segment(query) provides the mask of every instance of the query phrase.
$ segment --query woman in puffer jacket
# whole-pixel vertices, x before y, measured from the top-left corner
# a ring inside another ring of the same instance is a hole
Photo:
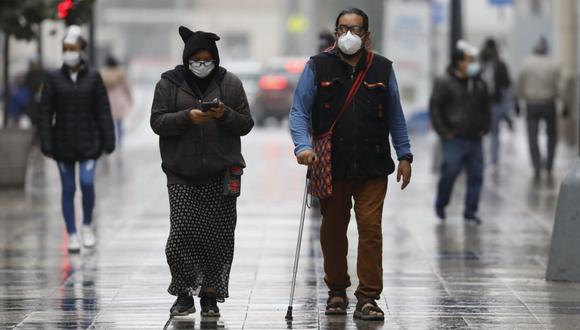
[[[99,72],[91,69],[83,58],[84,51],[87,45],[78,26],[70,26],[63,41],[63,64],[60,69],[50,73],[44,83],[41,104],[40,127],[41,149],[44,155],[53,159],[57,162],[62,184],[62,209],[68,234],[68,251],[77,253],[81,247],[81,240],[77,232],[74,205],[74,197],[76,188],[75,177],[76,167],[79,166],[80,185],[82,192],[83,222],[82,233],[82,244],[88,248],[94,247],[97,241],[92,228],[93,211],[95,202],[94,178],[97,159],[105,152],[112,153],[115,147],[115,133],[106,90]]]

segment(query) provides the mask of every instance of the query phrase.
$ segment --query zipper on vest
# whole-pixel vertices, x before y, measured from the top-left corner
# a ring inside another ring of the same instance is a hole
[[[355,128],[354,133],[355,138],[354,147],[354,154],[357,155],[358,151],[356,145],[356,141],[358,141],[358,133],[357,128]],[[356,106],[355,108],[356,100],[356,92],[352,100],[352,111],[355,118],[356,118],[357,114],[356,113]],[[355,155],[353,165],[353,173],[356,177],[358,171],[357,166],[358,159],[357,159]],[[352,83],[354,84],[354,80],[356,69],[356,67],[352,67],[351,78]],[[354,126],[358,128],[358,125]]]

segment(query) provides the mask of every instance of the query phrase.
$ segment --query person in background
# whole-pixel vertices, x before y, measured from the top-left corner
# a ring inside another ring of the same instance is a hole
[[[449,204],[455,182],[463,167],[467,172],[467,193],[465,201],[464,218],[466,222],[480,224],[481,220],[477,215],[481,189],[483,183],[484,163],[482,143],[483,136],[489,132],[491,121],[490,99],[485,82],[480,78],[480,67],[476,59],[477,49],[461,40],[452,55],[452,61],[445,75],[436,79],[430,101],[430,114],[433,127],[438,134],[442,142],[443,158],[442,162],[435,206],[436,214],[443,222],[446,218],[445,208]]]
[[[63,64],[61,68],[48,74],[42,93],[40,121],[40,140],[42,153],[57,162],[62,184],[62,209],[68,234],[68,251],[77,252],[82,248],[77,230],[75,216],[74,199],[76,187],[75,173],[78,165],[82,198],[83,215],[82,244],[88,248],[95,247],[96,241],[92,226],[95,197],[94,177],[98,158],[104,153],[112,153],[115,148],[115,138],[113,122],[106,90],[99,72],[90,68],[84,58],[84,54],[87,44],[81,33],[80,27],[74,25],[69,27],[62,44],[62,53]]]
[[[106,60],[104,68],[101,69],[101,75],[107,90],[113,118],[115,123],[115,127],[117,146],[121,147],[122,140],[124,135],[124,126],[123,122],[132,109],[132,99],[130,87],[125,72],[118,62],[113,56],[109,55]]]
[[[557,138],[556,103],[562,87],[562,83],[560,75],[560,70],[557,64],[550,59],[548,55],[548,44],[545,38],[541,38],[538,42],[534,49],[533,54],[524,59],[518,76],[516,85],[518,102],[519,108],[519,101],[525,102],[529,147],[534,173],[534,180],[541,180],[541,173],[543,169],[547,172],[548,178],[551,179],[552,175]],[[538,144],[539,125],[541,121],[545,122],[547,129],[547,155],[545,159],[542,159]]]
[[[41,65],[38,55],[34,55],[29,61],[29,67],[24,79],[24,83],[29,92],[29,102],[26,113],[30,119],[32,124],[35,129],[35,143],[38,143],[38,128],[40,120],[40,107],[43,84],[46,79],[48,73]]]
[[[10,89],[9,101],[8,108],[8,126],[13,127],[20,127],[22,117],[26,114],[26,110],[29,105],[30,101],[30,92],[26,86],[24,82],[24,76],[18,74],[15,78]]]
[[[319,33],[318,44],[318,52],[320,53],[324,51],[329,48],[333,47],[335,43],[335,37],[330,31],[324,30]]]
[[[396,171],[397,182],[402,181],[401,189],[405,189],[410,182],[411,178],[413,156],[392,62],[366,48],[370,41],[369,18],[365,12],[357,8],[350,8],[339,13],[335,23],[335,46],[311,58],[299,80],[290,114],[290,127],[295,148],[294,153],[299,164],[311,166],[319,160],[310,138],[310,125],[314,136],[319,136],[327,132],[337,118],[356,76],[361,84],[348,108],[336,123],[331,149],[332,195],[320,200],[322,218],[320,238],[324,261],[325,282],[329,289],[325,314],[330,315],[343,315],[347,313],[348,301],[346,290],[351,284],[347,264],[348,241],[347,232],[354,200],[354,208],[359,236],[358,245],[357,271],[359,284],[355,292],[357,299],[354,317],[365,321],[384,320],[384,313],[377,303],[383,290],[382,245],[382,213],[388,185],[388,176]],[[389,137],[391,137],[399,164],[397,168],[392,158]]]
[[[491,128],[491,163],[494,168],[494,172],[498,174],[498,165],[500,149],[500,126],[501,122],[506,121],[509,127],[513,129],[513,123],[510,116],[510,111],[513,104],[513,100],[511,94],[511,82],[507,66],[504,61],[500,58],[496,42],[493,38],[489,38],[484,43],[480,56],[482,70],[481,77],[486,83],[491,100],[491,109],[492,113]]]
[[[241,177],[245,162],[241,152],[241,137],[249,133],[254,125],[245,92],[239,78],[222,67],[216,42],[220,39],[217,35],[201,31],[193,32],[182,25],[178,31],[184,43],[182,64],[162,74],[156,86],[151,112],[150,123],[153,130],[159,137],[159,145],[162,161],[161,166],[167,177],[170,211],[170,231],[165,251],[172,278],[167,292],[177,297],[169,312],[173,316],[184,316],[195,312],[194,295],[200,296],[201,316],[220,316],[217,302],[224,302],[229,296],[229,277],[233,260],[235,231],[237,219],[236,205],[240,190]]]

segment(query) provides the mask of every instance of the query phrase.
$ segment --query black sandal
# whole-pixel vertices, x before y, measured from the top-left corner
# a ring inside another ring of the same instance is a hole
[[[201,316],[208,317],[219,317],[220,313],[219,309],[217,305],[217,299],[216,295],[211,293],[206,292],[201,294],[200,299],[201,312]]]
[[[325,315],[347,315],[348,299],[346,295],[346,291],[330,290],[328,293],[329,295],[326,306]],[[340,298],[343,300],[339,302],[335,301],[331,303],[332,298]]]
[[[353,317],[356,319],[367,321],[384,321],[384,313],[378,306],[375,300],[368,298],[358,300],[355,311]],[[382,315],[370,314],[372,312],[383,314]]]

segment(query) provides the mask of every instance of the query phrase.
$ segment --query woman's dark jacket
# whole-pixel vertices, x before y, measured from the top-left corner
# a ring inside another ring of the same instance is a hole
[[[96,159],[101,156],[103,152],[110,153],[114,151],[115,145],[115,138],[114,127],[107,92],[99,72],[88,68],[83,62],[75,83],[72,81],[69,73],[69,69],[65,66],[48,74],[43,87],[39,130],[40,134],[42,153],[59,161],[77,161],[91,159]]]
[[[156,85],[151,113],[150,122],[153,131],[159,135],[159,142],[162,161],[162,168],[168,179],[168,184],[189,184],[193,185],[203,183],[206,179],[224,174],[225,170],[233,166],[245,167],[245,162],[241,152],[241,144],[240,137],[249,133],[254,125],[250,112],[248,102],[241,81],[233,74],[220,67],[216,68],[216,72],[205,93],[201,93],[198,88],[192,89],[185,80],[188,69],[181,65],[162,74],[161,79]],[[225,111],[223,117],[219,119],[213,119],[201,125],[194,124],[191,120],[189,115],[190,109],[201,109],[201,101],[213,101],[216,97],[225,104]]]
[[[490,130],[491,118],[490,100],[485,82],[479,77],[467,79],[458,78],[450,68],[445,76],[438,78],[435,82],[430,101],[430,116],[433,127],[438,134],[444,139],[451,137],[471,139],[477,139]]]

